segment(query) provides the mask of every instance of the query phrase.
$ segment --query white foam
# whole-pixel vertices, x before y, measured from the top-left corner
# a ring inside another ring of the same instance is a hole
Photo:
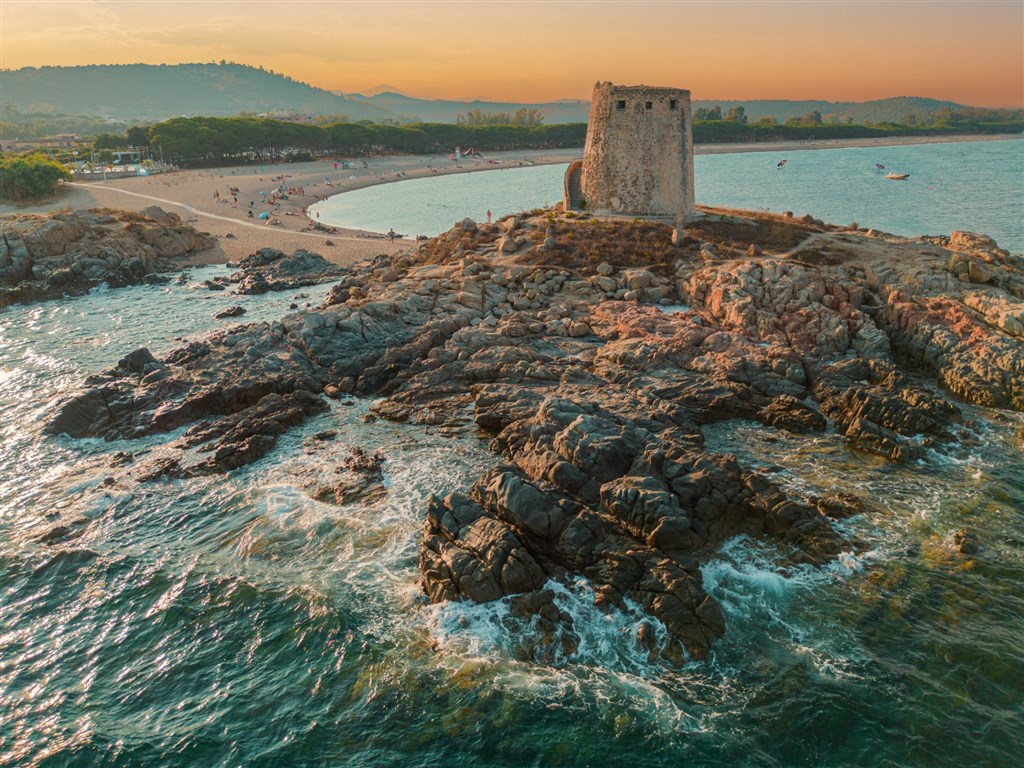
[[[653,631],[656,648],[669,640],[667,628],[634,602],[626,600],[623,609],[613,608],[606,612],[595,605],[595,593],[586,579],[578,578],[568,584],[550,580],[543,587],[554,592],[554,604],[572,617],[572,634],[579,640],[576,649],[568,657],[556,652],[554,666],[579,664],[614,672],[643,675],[650,675],[657,665],[636,639],[640,627],[646,623]],[[527,626],[512,617],[509,608],[509,598],[488,603],[448,602],[424,609],[425,621],[438,647],[446,653],[495,660],[508,657],[524,632],[537,631],[536,620]]]

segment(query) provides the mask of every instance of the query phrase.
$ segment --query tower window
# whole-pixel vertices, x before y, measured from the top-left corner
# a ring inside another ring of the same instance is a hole
[[[653,106],[652,102],[651,101],[647,101],[646,103],[645,101],[645,107],[647,110],[651,110]]]
[[[670,110],[676,110],[677,108],[677,100],[673,99],[672,98],[669,102],[669,106]]]
[[[616,108],[619,110],[625,110],[626,104],[625,100],[617,100],[616,103]]]

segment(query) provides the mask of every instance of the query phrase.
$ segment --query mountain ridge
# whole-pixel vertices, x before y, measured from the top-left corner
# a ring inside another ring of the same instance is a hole
[[[414,97],[386,83],[376,87],[389,89],[370,95],[325,90],[261,68],[223,61],[219,63],[162,65],[140,64],[26,68],[0,71],[1,99],[24,112],[36,111],[110,116],[134,121],[161,120],[177,116],[224,116],[246,113],[266,114],[345,115],[351,120],[411,122],[455,122],[459,115],[477,109],[486,112],[514,112],[522,108],[539,110],[548,124],[588,121],[589,100],[563,99],[546,102],[508,102],[482,99],[467,101]],[[896,122],[912,114],[927,119],[941,108],[962,109],[962,104],[929,98],[900,96],[861,102],[817,100],[778,100],[764,99],[732,100],[694,99],[693,110],[720,106],[723,112],[741,105],[750,121],[771,115],[781,122],[816,111],[824,118],[857,122]]]

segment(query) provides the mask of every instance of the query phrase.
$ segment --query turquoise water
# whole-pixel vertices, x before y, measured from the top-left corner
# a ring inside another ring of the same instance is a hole
[[[695,157],[696,200],[701,204],[812,215],[833,224],[858,224],[906,236],[945,235],[957,228],[989,234],[1006,249],[1024,252],[1024,139],[906,146],[700,155]],[[438,235],[466,216],[483,221],[488,207],[496,217],[560,202],[565,166],[557,165],[415,179],[340,194],[314,206],[324,223],[386,233],[390,227],[406,235]],[[887,181],[874,163],[911,176],[907,181]],[[783,159],[788,161],[781,170],[775,166]]]
[[[486,220],[486,211],[490,208],[494,221],[509,214],[553,205],[561,200],[565,165],[543,165],[523,168],[511,168],[409,179],[361,189],[331,197],[309,207],[311,213],[319,213],[319,222],[327,224],[384,233],[391,229],[407,236],[425,235],[436,236],[467,216],[482,222]]]

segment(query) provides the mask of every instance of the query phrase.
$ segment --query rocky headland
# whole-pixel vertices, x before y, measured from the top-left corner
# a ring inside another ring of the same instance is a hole
[[[0,307],[83,294],[103,283],[111,287],[166,282],[168,278],[161,273],[180,269],[188,257],[215,247],[215,239],[182,222],[178,216],[154,206],[138,213],[105,209],[39,214],[24,214],[6,217],[0,223]]]
[[[981,235],[954,232],[950,237],[906,239],[855,227],[831,227],[813,219],[708,209],[682,233],[653,222],[598,219],[539,210],[486,226],[467,220],[409,255],[380,258],[343,274],[322,307],[266,322],[220,330],[157,359],[141,348],[58,406],[45,428],[53,434],[126,440],[188,427],[162,459],[122,457],[120,481],[135,482],[226,472],[267,455],[282,432],[327,408],[325,398],[376,397],[371,416],[488,438],[495,464],[470,487],[427,503],[419,559],[424,591],[431,601],[512,599],[513,614],[542,632],[528,653],[543,659],[573,647],[572,619],[554,605],[547,581],[581,575],[589,581],[600,605],[639,604],[666,629],[643,628],[635,640],[656,655],[701,657],[726,629],[722,610],[703,587],[699,566],[723,540],[740,533],[778,538],[792,562],[822,563],[851,547],[831,521],[860,511],[865,501],[848,494],[797,499],[733,457],[707,450],[701,428],[713,422],[740,418],[792,433],[838,432],[855,448],[895,462],[916,461],[930,446],[975,440],[958,402],[1024,411],[1024,263]],[[337,504],[381,495],[379,458],[356,455],[339,485],[309,492]]]
[[[114,289],[129,285],[166,283],[171,279],[166,273],[178,271],[189,265],[190,258],[219,246],[216,238],[195,229],[174,214],[153,205],[140,212],[98,209],[42,214],[23,214],[4,218],[0,227],[0,307],[84,294],[102,284]],[[230,290],[240,296],[295,289],[334,280],[349,273],[348,269],[332,264],[319,255],[300,249],[289,255],[276,248],[262,248],[235,263],[235,273],[206,282],[209,290]]]

